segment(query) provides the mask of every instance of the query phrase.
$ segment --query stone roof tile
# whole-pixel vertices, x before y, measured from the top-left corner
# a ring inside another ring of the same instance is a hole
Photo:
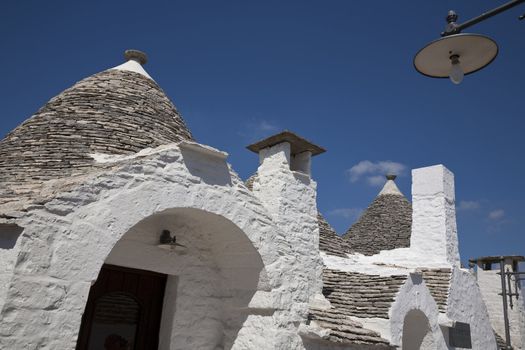
[[[348,242],[341,238],[330,225],[320,213],[318,213],[319,235],[319,249],[327,254],[332,255],[343,257],[347,257],[346,253],[350,253]]]
[[[412,219],[412,205],[399,191],[392,180],[388,180],[385,187],[356,222],[350,228],[342,237],[348,242],[351,250],[366,255],[373,255],[378,253],[382,250],[390,250],[398,248],[409,247],[410,242]]]
[[[373,331],[365,328],[358,322],[354,321],[334,308],[326,310],[311,308],[308,315],[308,322],[310,323],[314,322],[321,327],[329,330],[329,336],[327,340],[334,343],[349,344],[353,344],[374,345],[373,349],[394,349],[394,347],[389,345],[389,342],[381,337],[379,333]]]
[[[162,90],[154,81],[141,74],[125,70],[112,69],[94,75],[82,80],[53,98],[34,115],[8,134],[0,143],[0,205],[18,201],[21,195],[25,201],[30,201],[33,194],[37,194],[42,183],[47,181],[70,177],[89,172],[96,164],[90,154],[99,153],[118,155],[133,154],[145,148],[158,146],[183,140],[192,140],[192,136],[175,107]]]
[[[354,272],[348,272],[326,269],[323,272],[323,293],[333,306],[345,315],[363,318],[370,318],[375,317],[388,319],[388,312],[400,288],[407,278],[407,275],[382,276],[365,274]]]
[[[443,268],[439,269],[421,269],[422,276],[432,296],[436,302],[438,306],[439,312],[446,312],[447,305],[451,278],[451,269],[447,268]]]

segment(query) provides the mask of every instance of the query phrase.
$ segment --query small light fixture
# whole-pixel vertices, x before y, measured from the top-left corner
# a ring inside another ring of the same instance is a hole
[[[176,236],[174,235],[172,236],[170,231],[168,230],[163,230],[160,235],[158,247],[164,249],[174,250],[177,246],[178,247],[186,248],[186,246],[176,242]]]
[[[479,16],[460,24],[456,23],[458,16],[454,11],[449,11],[446,18],[447,24],[444,32],[441,33],[442,38],[433,41],[425,46],[415,55],[413,64],[416,70],[425,76],[436,78],[449,78],[455,84],[460,84],[464,76],[475,72],[489,65],[496,57],[498,53],[498,46],[494,40],[486,36],[475,34],[462,34],[461,31],[524,2],[525,0],[512,0],[492,10],[486,12]],[[523,15],[518,18],[522,20],[525,16]]]
[[[462,81],[464,77],[464,73],[459,60],[459,55],[455,54],[457,55],[452,55],[450,58],[452,66],[450,72],[449,76],[451,81],[455,84],[460,84]]]
[[[488,37],[477,34],[455,34],[441,38],[430,43],[418,52],[414,59],[414,66],[418,72],[424,75],[435,78],[449,78],[455,84],[460,84],[464,76],[475,72],[485,67],[495,59],[498,53],[498,47],[495,41]]]

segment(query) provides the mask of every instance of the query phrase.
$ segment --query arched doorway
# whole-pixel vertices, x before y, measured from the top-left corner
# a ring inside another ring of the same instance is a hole
[[[158,335],[158,349],[228,349],[232,347],[247,315],[248,304],[257,290],[265,289],[266,279],[261,257],[244,232],[224,217],[197,209],[180,208],[166,210],[146,218],[130,229],[116,244],[105,261],[105,265],[90,293],[90,303],[86,307],[77,350],[92,350],[93,337],[84,335],[88,328],[101,330],[97,336],[98,342],[112,335],[118,335],[134,346],[129,348],[136,350],[157,348],[157,345],[143,345],[138,341],[145,333],[143,327],[150,327],[149,334]],[[107,277],[108,269],[118,269],[120,274],[128,272],[138,274],[150,273],[164,279],[164,285],[156,292],[151,291],[151,285],[157,283],[145,278],[142,284],[130,275],[126,277]],[[133,321],[132,313],[124,320],[104,313],[112,310],[118,313],[115,303],[124,303],[132,310],[133,298],[137,299],[137,323]],[[141,290],[150,291],[145,300],[152,305],[156,302],[162,307],[158,314],[144,307],[145,302],[136,296]],[[179,245],[172,247],[160,244],[160,236],[166,229]],[[114,287],[95,293],[98,298],[91,298],[101,279],[111,279],[106,284]],[[120,322],[116,327],[105,327],[100,321],[116,319]],[[104,306],[102,316],[97,318],[97,309],[101,296]],[[142,315],[145,311],[150,315],[144,324]],[[119,333],[114,330],[119,327],[126,331]],[[126,289],[132,283],[134,292]],[[83,339],[88,343],[81,343]]]
[[[428,318],[421,310],[413,309],[407,313],[404,319],[402,341],[402,350],[431,350],[436,349],[435,341],[433,335]]]

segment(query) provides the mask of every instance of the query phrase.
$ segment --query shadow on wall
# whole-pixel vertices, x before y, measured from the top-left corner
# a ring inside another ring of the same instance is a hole
[[[9,250],[14,248],[19,237],[23,230],[24,229],[16,225],[0,225],[0,253],[4,250]]]
[[[404,320],[402,342],[402,350],[428,350],[436,348],[434,337],[427,317],[422,311],[413,309],[409,311],[406,315]]]
[[[17,258],[19,248],[17,246],[18,240],[23,231],[23,228],[16,225],[10,225],[0,225],[0,311],[2,307],[12,275],[15,262]]]

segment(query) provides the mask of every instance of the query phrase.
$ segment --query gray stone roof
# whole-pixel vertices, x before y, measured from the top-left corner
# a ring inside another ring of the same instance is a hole
[[[330,330],[329,335],[326,340],[334,343],[349,344],[372,345],[374,349],[394,349],[395,347],[391,346],[388,341],[380,337],[379,333],[366,329],[358,322],[352,320],[348,317],[333,308],[326,310],[312,308],[309,310],[308,321],[310,324],[314,320],[320,327]]]
[[[349,243],[350,247],[353,251],[367,255],[373,255],[378,253],[382,250],[390,250],[398,248],[409,247],[410,243],[412,216],[412,208],[411,204],[400,191],[393,191],[387,187],[393,186],[397,189],[392,180],[389,180],[382,191],[374,200],[358,220],[342,237]]]
[[[370,318],[375,317],[388,319],[388,312],[400,288],[407,278],[407,275],[382,276],[365,274],[354,272],[347,272],[325,269],[323,272],[323,293],[333,306],[343,314],[349,316],[353,316],[363,318]]]
[[[398,275],[386,276],[372,275],[354,272],[348,272],[326,269],[323,272],[323,293],[337,312],[343,315],[361,318],[389,318],[388,313],[400,288],[407,279],[408,275]],[[422,276],[432,296],[436,302],[440,312],[446,312],[451,276],[451,270],[447,268],[421,270]]]
[[[99,153],[118,155],[132,154],[146,148],[184,140],[192,140],[192,136],[175,107],[162,90],[154,81],[138,73],[112,69],[88,77],[53,98],[34,115],[8,134],[0,143],[0,214],[2,214],[2,205],[20,200],[30,201],[31,197],[39,192],[39,185],[44,182],[86,173],[94,166],[94,161],[90,154]]]
[[[332,255],[343,257],[348,257],[345,255],[351,251],[348,245],[348,242],[341,238],[330,225],[320,213],[318,214],[319,234],[319,249],[327,254]]]
[[[447,305],[448,301],[449,290],[451,277],[451,269],[447,268],[442,268],[440,269],[425,269],[421,270],[423,278],[432,296],[436,302],[438,306],[439,312],[446,312]]]

